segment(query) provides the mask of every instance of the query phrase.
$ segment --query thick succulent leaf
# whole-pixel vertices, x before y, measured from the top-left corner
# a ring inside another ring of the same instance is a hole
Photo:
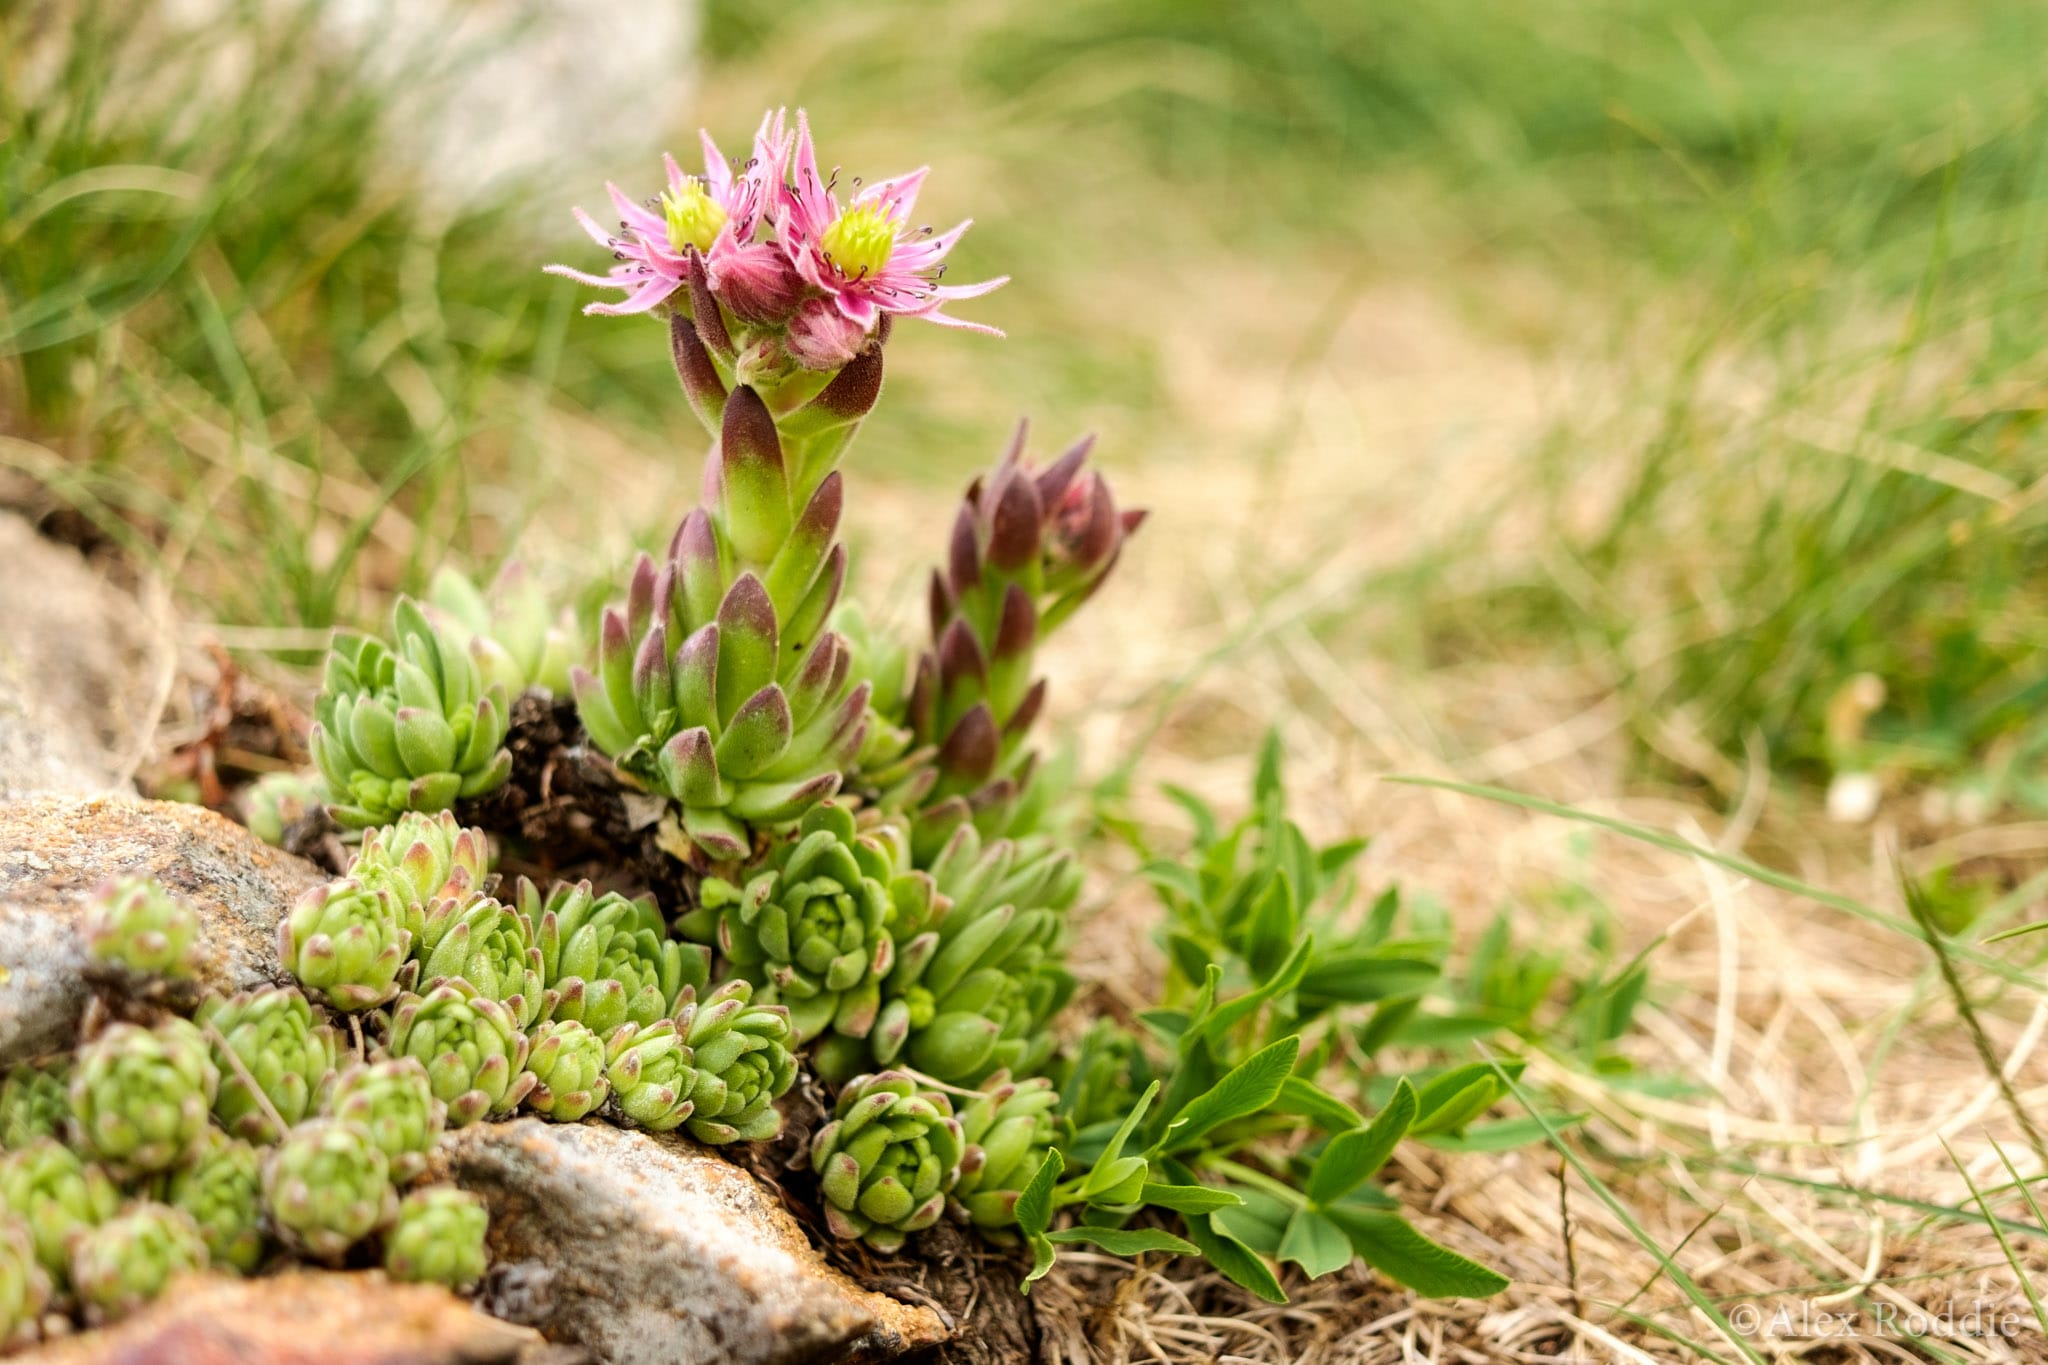
[[[742,574],[725,595],[718,612],[719,654],[716,684],[719,716],[730,717],[752,696],[775,679],[778,657],[777,617],[763,585],[752,573]]]
[[[741,384],[728,397],[722,419],[719,456],[724,531],[743,564],[768,565],[789,537],[793,525],[789,486],[775,421],[754,389]]]
[[[766,770],[789,746],[793,730],[788,702],[780,687],[771,683],[741,705],[718,740],[715,753],[719,771],[732,781],[744,781]]]

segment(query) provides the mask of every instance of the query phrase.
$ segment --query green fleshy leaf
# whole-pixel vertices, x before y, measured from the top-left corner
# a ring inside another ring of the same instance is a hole
[[[1343,1229],[1322,1212],[1314,1209],[1300,1209],[1291,1218],[1279,1248],[1279,1259],[1299,1265],[1312,1280],[1334,1272],[1350,1264],[1353,1257],[1353,1249]]]
[[[1189,1241],[1159,1229],[1077,1226],[1052,1232],[1046,1236],[1050,1242],[1057,1244],[1092,1243],[1117,1256],[1133,1256],[1148,1252],[1164,1251],[1179,1255],[1198,1255],[1201,1250]]]
[[[1266,1047],[1223,1076],[1212,1088],[1187,1103],[1169,1123],[1155,1150],[1175,1153],[1199,1144],[1201,1138],[1219,1125],[1260,1112],[1268,1106],[1278,1095],[1298,1056],[1301,1038],[1292,1035]]]
[[[1334,1202],[1380,1169],[1411,1125],[1419,1108],[1417,1094],[1404,1077],[1397,1084],[1393,1098],[1368,1126],[1340,1133],[1331,1140],[1315,1164],[1305,1192],[1313,1204],[1324,1205]]]
[[[1500,1274],[1430,1240],[1397,1215],[1365,1213],[1337,1207],[1325,1213],[1343,1231],[1357,1255],[1382,1274],[1427,1298],[1487,1297],[1507,1287],[1510,1281]]]

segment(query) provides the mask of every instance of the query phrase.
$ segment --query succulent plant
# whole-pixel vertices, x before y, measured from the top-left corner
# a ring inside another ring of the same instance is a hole
[[[960,1177],[951,1192],[950,1205],[958,1216],[1005,1245],[1011,1237],[1003,1231],[1016,1225],[1015,1202],[1057,1136],[1052,1113],[1060,1099],[1049,1080],[1041,1076],[1013,1082],[1006,1071],[991,1076],[983,1092],[958,1111],[965,1146]]]
[[[45,1270],[61,1282],[68,1271],[68,1247],[76,1232],[112,1217],[120,1205],[120,1192],[106,1172],[57,1140],[44,1138],[0,1157],[0,1205],[24,1222],[32,1236],[35,1253]]]
[[[691,1056],[673,1019],[664,1019],[650,1026],[622,1025],[606,1042],[606,1073],[618,1113],[632,1123],[651,1130],[668,1131],[681,1125],[694,1110],[689,1098],[697,1080]]]
[[[932,750],[936,779],[925,792],[899,781],[896,789],[917,799],[912,841],[921,866],[962,823],[973,822],[989,837],[1007,832],[1032,777],[1033,760],[1023,743],[1045,700],[1046,682],[1032,676],[1035,651],[1101,585],[1145,513],[1117,510],[1109,486],[1099,473],[1083,470],[1093,439],[1082,440],[1041,471],[1023,461],[1025,430],[1022,425],[993,473],[971,485],[955,522],[945,570],[933,574],[930,596],[931,646],[918,660],[900,715],[884,715],[882,721],[908,730],[917,748]]]
[[[290,1126],[315,1112],[336,1068],[337,1039],[333,1029],[316,1022],[305,996],[291,988],[266,988],[229,997],[212,996],[202,1002],[193,1019],[207,1034],[221,1079],[213,1107],[214,1118],[230,1133],[256,1143],[275,1143]]]
[[[483,830],[462,827],[450,812],[407,812],[393,824],[368,832],[349,870],[351,879],[389,892],[402,911],[402,920],[415,941],[414,950],[423,953],[433,944],[425,941],[430,918],[438,928],[450,923],[454,914],[483,894],[489,873],[489,843]]]
[[[95,959],[141,974],[181,977],[191,973],[200,925],[197,911],[172,895],[151,877],[128,878],[103,889],[87,908],[81,924],[88,950]]]
[[[898,1071],[856,1077],[841,1090],[833,1120],[816,1131],[810,1149],[810,1163],[819,1179],[828,1227],[840,1239],[862,1239],[880,1251],[900,1249],[907,1235],[933,1225],[943,1211],[946,1197],[958,1181],[965,1147],[961,1125],[943,1093],[921,1091],[913,1078]]]
[[[261,1181],[262,1155],[255,1146],[215,1131],[190,1163],[173,1172],[165,1185],[165,1202],[189,1215],[199,1229],[213,1266],[245,1273],[253,1271],[262,1259],[264,1244]]]
[[[307,990],[338,1010],[359,1011],[381,1006],[397,993],[399,972],[405,965],[412,935],[405,925],[405,912],[391,892],[350,877],[307,891],[278,925],[278,950],[283,965]]]
[[[478,663],[448,628],[436,628],[412,599],[400,598],[392,611],[391,643],[351,632],[335,633],[308,743],[334,802],[329,811],[344,828],[366,828],[389,823],[404,811],[445,811],[459,798],[479,796],[500,786],[511,773],[511,754],[503,746],[508,720],[508,698],[502,684],[486,685]]]
[[[675,1015],[676,1026],[692,1056],[697,1079],[689,1097],[693,1108],[685,1127],[699,1141],[718,1144],[742,1140],[765,1140],[780,1131],[781,1117],[773,1105],[794,1083],[797,1065],[789,1049],[795,1040],[787,1009],[754,1001],[750,984],[738,980],[724,983],[698,1003],[688,990]]]
[[[409,1182],[424,1171],[427,1159],[446,1125],[447,1106],[435,1096],[426,1066],[415,1057],[396,1057],[355,1064],[339,1076],[327,1099],[324,1114],[359,1127],[386,1156],[394,1182]]]
[[[530,1048],[525,1067],[536,1081],[524,1100],[527,1107],[544,1117],[561,1122],[574,1122],[596,1110],[606,1099],[611,1088],[605,1073],[606,1054],[604,1040],[580,1022],[565,1019],[542,1023],[529,1034]]]
[[[239,791],[236,803],[243,823],[256,837],[273,846],[281,845],[289,828],[312,811],[326,804],[328,798],[324,783],[317,772],[278,770],[264,774]]]
[[[398,1206],[395,1222],[385,1238],[384,1265],[394,1280],[440,1284],[458,1292],[470,1289],[482,1278],[488,1263],[487,1247],[488,1213],[478,1197],[450,1186],[434,1185],[412,1192]]]
[[[505,565],[486,593],[460,571],[446,565],[436,572],[428,597],[439,624],[450,627],[477,662],[486,684],[501,684],[511,698],[534,686],[565,696],[568,690],[568,669],[576,651],[572,634],[546,595],[515,560]]]
[[[456,913],[452,899],[440,904],[451,911],[438,923],[434,914],[428,914],[425,938],[431,941],[431,949],[420,950],[420,974],[429,986],[445,979],[464,979],[485,996],[502,1003],[519,1027],[525,1028],[541,1015],[544,1006],[541,950],[534,944],[532,924],[522,912],[484,895]]]
[[[651,896],[629,899],[616,893],[594,894],[590,883],[558,884],[543,898],[534,883],[522,879],[518,889],[518,905],[534,926],[551,1019],[579,1021],[601,1037],[608,1037],[622,1024],[651,1025],[669,1014],[685,985],[704,990],[709,976],[710,952],[701,945],[679,943],[668,936],[666,923]]]
[[[267,1157],[262,1174],[263,1205],[277,1234],[297,1253],[331,1263],[338,1263],[352,1245],[389,1223],[398,1203],[385,1153],[360,1126],[340,1120],[323,1117],[297,1125]]]
[[[117,1320],[154,1301],[177,1275],[207,1268],[209,1252],[199,1229],[188,1213],[159,1203],[138,1201],[104,1222],[79,1234],[70,1252],[70,1282],[85,1307],[89,1323]]]
[[[37,1257],[33,1238],[25,1221],[0,1206],[0,1352],[35,1340],[38,1322],[54,1291],[50,1276]]]
[[[441,982],[423,996],[408,994],[400,998],[393,1015],[390,1049],[395,1056],[416,1058],[426,1067],[434,1096],[447,1106],[447,1123],[461,1128],[489,1113],[506,1113],[517,1107],[535,1080],[524,1068],[529,1043],[508,1009],[458,977]]]
[[[765,1003],[787,1005],[799,1041],[813,1039],[828,1028],[851,1038],[866,1037],[881,1005],[881,982],[895,962],[895,928],[921,925],[934,909],[931,878],[907,869],[901,841],[893,827],[858,833],[849,810],[829,801],[804,815],[796,842],[780,845],[765,865],[742,885],[711,876],[700,883],[698,907],[678,923],[687,937],[716,942],[737,975],[756,984]]]
[[[620,1113],[643,1127],[661,1131],[687,1124],[690,1135],[710,1144],[765,1139],[780,1130],[781,1117],[772,1105],[793,1083],[797,1068],[788,1047],[791,1027],[785,1009],[753,1003],[751,987],[744,980],[724,983],[700,1002],[688,988],[673,1018],[645,1028],[623,1027],[607,1042],[607,1071]]]
[[[221,1080],[205,1036],[189,1021],[170,1017],[153,1028],[118,1022],[80,1049],[70,1082],[69,1100],[85,1150],[120,1171],[150,1173],[165,1170],[187,1159],[207,1132],[209,1115]]]
[[[788,459],[775,420],[754,390],[741,384],[723,399],[721,436],[705,475],[708,506],[693,511],[679,527],[662,568],[644,554],[635,566],[624,607],[610,607],[601,619],[597,672],[572,672],[577,705],[590,738],[631,778],[679,803],[682,831],[712,860],[737,860],[750,853],[753,828],[785,825],[837,790],[843,769],[860,750],[869,688],[852,680],[846,642],[825,627],[845,577],[845,548],[834,543],[843,495],[834,449]]]
[[[68,1086],[71,1058],[68,1052],[17,1064],[0,1081],[0,1150],[16,1150],[42,1138],[63,1136],[70,1117]]]
[[[1053,1045],[1045,1024],[1072,995],[1074,980],[1060,963],[1066,911],[1078,894],[1081,874],[1073,855],[1031,842],[999,840],[985,844],[972,824],[958,826],[931,866],[942,910],[929,927],[904,939],[884,989],[884,1002],[863,1047],[838,1038],[826,1041],[815,1058],[819,1074],[833,1080],[867,1067],[904,1063],[949,1085],[976,1086],[999,1068],[1019,1075],[1040,1069]]]

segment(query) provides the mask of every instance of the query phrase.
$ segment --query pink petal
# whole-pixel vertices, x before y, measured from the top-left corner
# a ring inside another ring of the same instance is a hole
[[[631,287],[627,281],[612,277],[595,275],[563,264],[551,264],[543,267],[545,273],[570,279],[579,283],[594,287],[607,288],[627,288]]]
[[[571,212],[578,222],[597,244],[609,250],[616,249],[616,242],[612,235],[601,227],[581,207],[574,207]]]
[[[622,316],[648,312],[664,300],[678,288],[677,282],[656,277],[651,279],[625,300],[615,303],[593,303],[581,310],[587,315]]]
[[[722,206],[726,206],[731,196],[732,178],[730,166],[707,131],[700,129],[700,143],[705,163],[705,181],[708,192]]]
[[[885,208],[891,218],[906,219],[912,214],[922,184],[929,172],[928,165],[904,175],[878,182],[863,189],[852,199],[854,204],[872,203]]]
[[[973,284],[934,286],[930,292],[932,297],[943,300],[967,299],[986,295],[1008,283],[1010,277],[1004,276]]]
[[[665,220],[651,213],[647,209],[631,200],[614,184],[608,181],[606,188],[623,220],[632,228],[656,241],[666,241],[667,227]]]
[[[874,300],[866,295],[842,288],[834,296],[833,300],[842,315],[865,330],[872,330],[878,320],[879,310]]]

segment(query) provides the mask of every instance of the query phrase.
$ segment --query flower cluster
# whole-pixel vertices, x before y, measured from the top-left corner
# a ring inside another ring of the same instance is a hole
[[[929,168],[867,184],[855,180],[842,200],[838,171],[821,172],[806,114],[798,110],[794,131],[780,109],[763,117],[745,162],[731,164],[706,132],[702,136],[703,174],[687,174],[672,157],[665,158],[666,186],[656,198],[637,202],[613,184],[606,187],[619,220],[612,232],[578,208],[577,218],[591,238],[618,261],[604,276],[557,264],[549,271],[625,297],[587,305],[585,312],[616,315],[668,310],[692,324],[696,342],[755,387],[798,371],[834,372],[859,355],[890,317],[905,317],[994,334],[995,329],[949,315],[946,304],[986,294],[1006,283],[1004,277],[966,285],[943,284],[947,257],[970,225],[966,220],[942,234],[916,222],[915,207]]]

